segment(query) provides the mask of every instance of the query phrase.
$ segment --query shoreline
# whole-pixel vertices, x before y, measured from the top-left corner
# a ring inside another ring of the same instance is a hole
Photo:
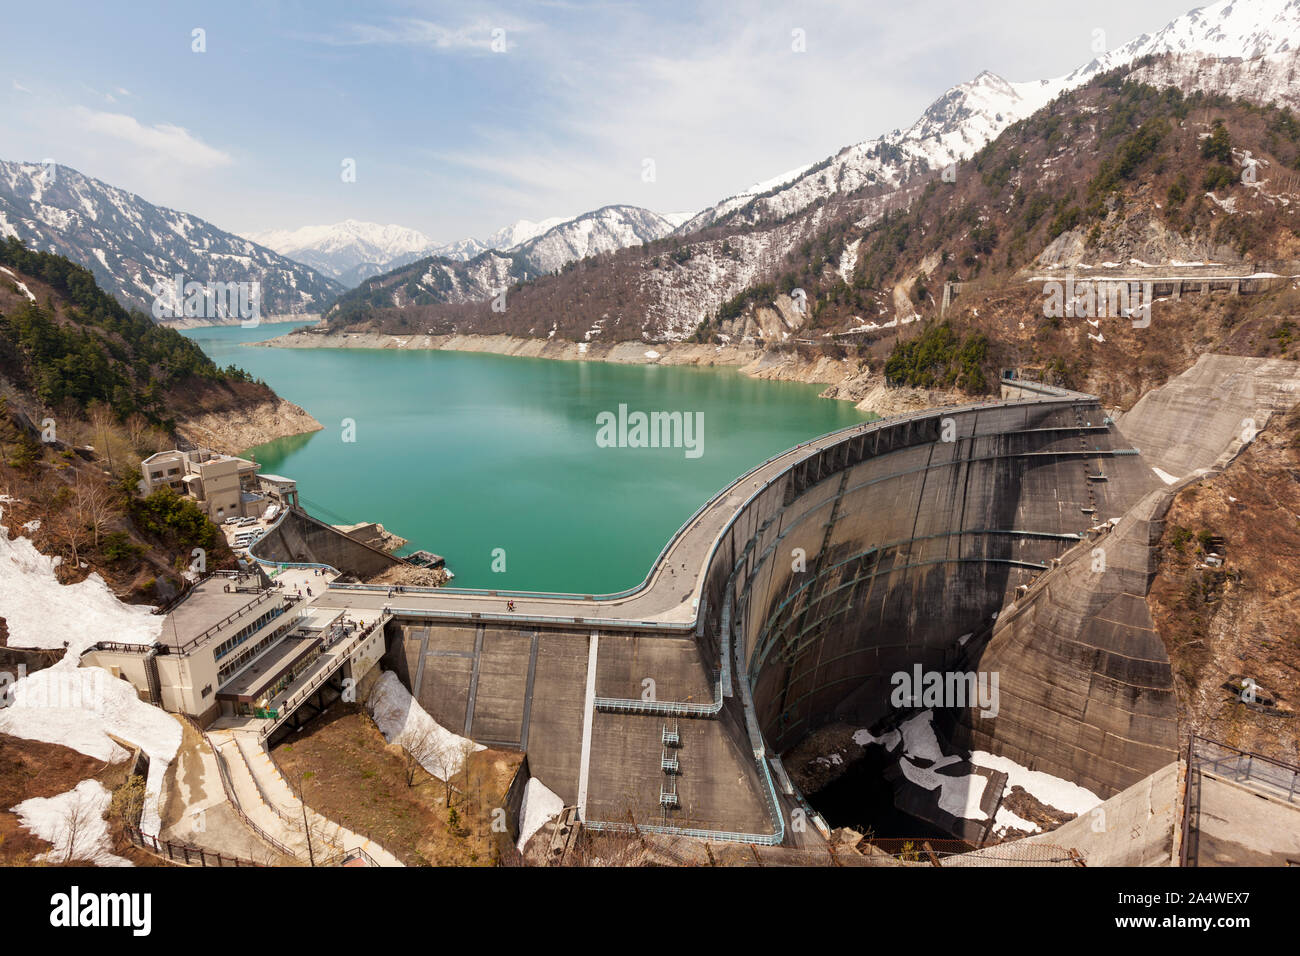
[[[597,361],[626,364],[736,368],[743,374],[757,379],[825,385],[820,397],[852,402],[858,410],[884,416],[967,401],[969,397],[954,391],[887,386],[879,374],[871,372],[865,360],[824,356],[811,362],[800,359],[797,354],[766,351],[756,346],[722,345],[681,342],[651,344],[633,341],[614,343],[578,343],[568,341],[524,338],[503,334],[453,334],[441,335],[352,332],[337,334],[285,334],[272,339],[246,344],[265,348],[312,349],[324,348],[471,352],[562,361]]]
[[[187,418],[176,425],[177,433],[191,444],[238,456],[250,448],[279,439],[323,430],[324,426],[303,408],[275,394],[275,397],[244,408],[205,413]]]
[[[215,319],[183,318],[178,319],[161,320],[156,323],[161,327],[173,329],[177,331],[187,331],[202,328],[210,328],[238,326],[244,321],[238,318]],[[257,326],[249,326],[255,328],[265,325],[275,325],[299,322],[318,322],[321,317],[319,313],[302,313],[298,314],[270,315],[259,318]]]

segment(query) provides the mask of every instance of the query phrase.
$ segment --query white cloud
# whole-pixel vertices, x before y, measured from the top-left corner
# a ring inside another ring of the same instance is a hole
[[[16,91],[31,94],[31,90],[19,82],[15,78],[12,82],[12,88]]]
[[[439,51],[501,52],[493,49],[494,40],[507,51],[515,49],[517,44],[510,38],[513,33],[526,32],[532,25],[511,17],[481,17],[460,26],[450,27],[420,18],[390,18],[385,25],[355,23],[347,24],[340,33],[315,38],[324,43],[341,46],[362,45],[395,45],[416,47]]]
[[[147,152],[151,158],[197,168],[212,168],[230,165],[234,162],[229,154],[197,140],[186,128],[166,123],[146,126],[128,114],[96,111],[78,107],[73,111],[78,123],[83,129],[127,142]]]

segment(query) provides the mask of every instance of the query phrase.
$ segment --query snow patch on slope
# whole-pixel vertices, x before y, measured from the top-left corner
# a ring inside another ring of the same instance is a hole
[[[11,646],[68,649],[55,665],[20,679],[8,689],[11,705],[0,709],[0,732],[68,747],[105,762],[115,762],[128,756],[110,734],[140,747],[150,758],[141,828],[150,833],[159,832],[162,780],[181,743],[181,729],[175,718],[140,700],[133,686],[98,667],[79,667],[80,653],[99,640],[148,645],[161,633],[162,620],[143,608],[122,604],[96,574],[74,585],[61,585],[53,575],[59,559],[41,555],[27,538],[8,539],[8,528],[0,523],[0,617],[6,618]]]
[[[129,861],[112,853],[108,823],[104,815],[111,801],[111,794],[97,780],[84,780],[71,790],[50,798],[31,798],[11,808],[18,815],[20,824],[38,837],[51,843],[52,849],[36,858],[52,863],[87,862],[100,866],[133,866]]]
[[[520,816],[520,829],[517,847],[522,851],[532,836],[550,820],[559,815],[564,807],[563,800],[548,788],[536,777],[530,777],[525,787]]]
[[[378,727],[390,743],[397,743],[418,756],[424,769],[439,779],[453,777],[463,769],[464,750],[481,751],[484,747],[445,729],[432,718],[412,696],[394,672],[386,671],[380,676],[366,703]]]

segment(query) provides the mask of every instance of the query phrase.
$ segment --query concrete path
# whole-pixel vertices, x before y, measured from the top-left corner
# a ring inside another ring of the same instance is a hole
[[[1189,865],[1201,867],[1281,866],[1295,865],[1289,861],[1300,861],[1300,806],[1272,794],[1270,787],[1254,785],[1254,781],[1240,782],[1202,770],[1190,832]]]

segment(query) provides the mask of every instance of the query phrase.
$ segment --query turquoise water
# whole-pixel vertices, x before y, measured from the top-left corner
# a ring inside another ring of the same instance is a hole
[[[244,343],[269,339],[293,328],[292,324],[199,329],[186,332],[221,366],[236,363],[315,416],[326,430],[249,449],[266,471],[297,479],[303,506],[330,523],[376,521],[410,541],[409,551],[422,547],[446,557],[457,586],[598,593],[621,590],[639,583],[671,534],[712,494],[738,475],[796,443],[870,418],[848,403],[818,398],[821,386],[753,380],[732,369],[697,369],[524,359],[472,353],[380,350],[296,350],[247,347]],[[597,415],[617,415],[620,403],[634,411],[703,413],[698,458],[689,448],[599,447]],[[504,571],[493,571],[495,548],[504,550]],[[345,441],[350,418],[355,441]]]

